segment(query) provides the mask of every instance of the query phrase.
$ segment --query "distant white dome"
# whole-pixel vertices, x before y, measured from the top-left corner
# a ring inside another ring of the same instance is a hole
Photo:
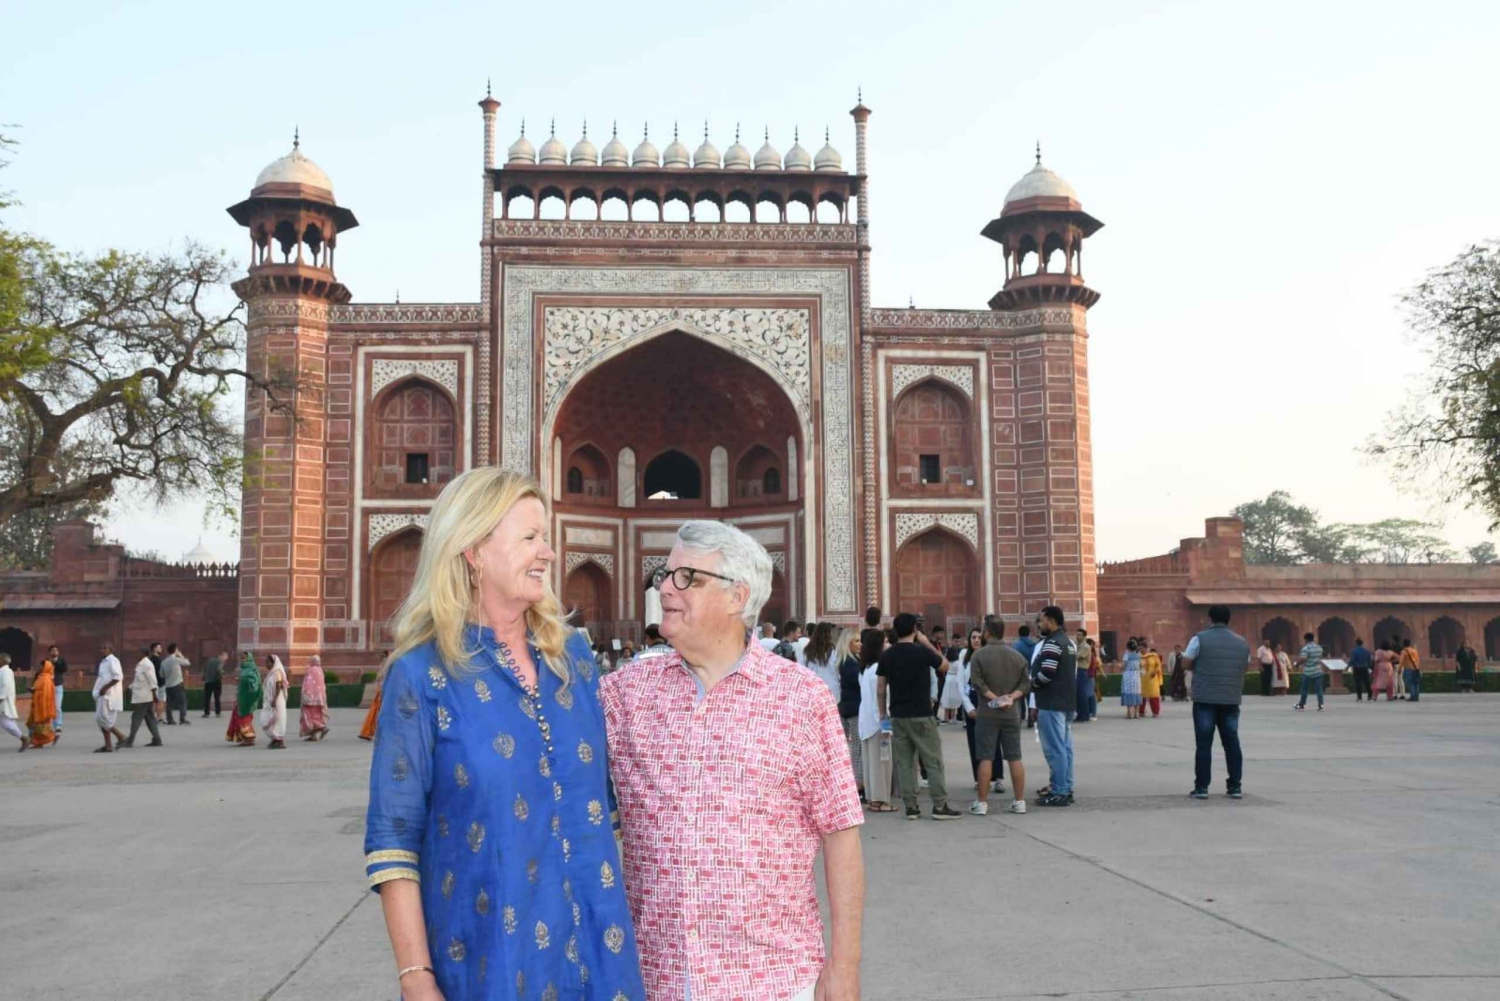
[[[197,546],[183,557],[182,562],[186,564],[209,564],[219,562],[215,553],[204,545],[200,539]]]
[[[698,168],[721,168],[722,160],[718,151],[708,139],[708,125],[705,121],[704,141],[695,152],[693,158],[693,167]]]
[[[601,159],[601,165],[607,167],[626,167],[630,166],[629,152],[627,147],[617,138],[617,129],[612,132],[612,138],[602,150]]]
[[[1071,199],[1076,202],[1080,200],[1075,190],[1069,183],[1054,172],[1042,165],[1039,152],[1037,162],[1033,168],[1011,187],[1004,199],[1004,204],[1037,197],[1051,197]]]
[[[784,160],[784,168],[788,171],[811,171],[813,167],[813,158],[805,148],[800,145],[800,138],[796,130],[794,130],[794,145],[787,153]]]
[[[674,139],[662,153],[662,165],[667,168],[676,169],[685,169],[692,165],[687,148],[678,140],[677,129],[674,123]]]
[[[779,170],[783,167],[780,154],[769,142],[768,128],[767,128],[763,145],[757,152],[754,159],[754,169],[759,170]]]
[[[599,155],[597,149],[587,136],[587,123],[585,122],[583,128],[583,136],[574,146],[571,153],[570,161],[573,165],[596,166],[599,162]]]
[[[723,168],[727,170],[750,170],[752,166],[752,158],[747,148],[740,143],[738,126],[737,126],[735,143],[724,153]]]
[[[333,185],[327,174],[312,161],[300,152],[300,140],[294,140],[294,148],[290,153],[274,161],[260,172],[253,187],[258,188],[266,184],[279,183],[299,184],[325,190],[332,196]]]
[[[551,134],[546,142],[540,147],[538,162],[542,165],[564,166],[568,164],[568,152],[563,143],[556,138],[554,121]]]
[[[660,155],[656,147],[649,140],[649,126],[647,124],[642,142],[637,146],[632,155],[631,165],[636,168],[649,167],[659,167],[661,163]]]
[[[523,119],[520,137],[509,147],[507,154],[507,164],[535,163],[537,156],[534,146],[525,136],[525,125]]]
[[[842,172],[843,168],[841,156],[835,148],[830,145],[828,131],[825,129],[825,144],[815,157],[814,165],[817,172]]]

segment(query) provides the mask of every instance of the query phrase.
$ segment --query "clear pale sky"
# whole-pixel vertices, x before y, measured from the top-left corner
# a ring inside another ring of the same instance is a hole
[[[784,152],[797,125],[814,151],[826,124],[852,170],[855,87],[873,110],[869,136],[875,305],[981,308],[1002,282],[998,248],[978,235],[1042,142],[1044,161],[1076,186],[1086,210],[1106,223],[1085,251],[1086,278],[1104,297],[1089,315],[1099,554],[1108,560],[1155,554],[1202,530],[1202,519],[1281,487],[1340,522],[1439,514],[1460,546],[1484,539],[1485,519],[1399,494],[1357,451],[1423,365],[1404,333],[1397,295],[1471,243],[1500,236],[1500,134],[1494,116],[1500,3],[947,3],[573,4],[555,7],[507,4],[133,5],[23,2],[6,6],[7,55],[0,67],[0,119],[24,145],[0,181],[25,201],[6,221],[73,249],[164,248],[191,236],[245,259],[246,240],[223,208],[245,196],[258,170],[288,150],[293,127],[362,224],[342,241],[338,273],[360,301],[477,300],[481,119],[475,103],[493,77],[502,150],[525,118],[538,146],[551,116],[570,147],[584,118],[601,146],[612,118],[633,147],[646,120],[660,147],[677,119],[691,149],[707,121],[721,151],[740,121],[753,150],[765,125]],[[194,503],[164,512],[128,503],[114,513],[109,531],[130,544],[176,556],[197,542],[201,513]],[[203,540],[228,559],[238,550],[229,531],[206,527]]]

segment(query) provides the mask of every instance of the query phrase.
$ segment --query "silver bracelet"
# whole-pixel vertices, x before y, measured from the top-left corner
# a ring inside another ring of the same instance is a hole
[[[431,966],[425,965],[415,965],[404,968],[398,972],[398,982],[408,974],[413,972],[424,971],[435,975],[435,971]]]

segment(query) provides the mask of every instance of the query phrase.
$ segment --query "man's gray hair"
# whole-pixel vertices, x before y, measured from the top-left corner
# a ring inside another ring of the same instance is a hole
[[[718,554],[721,559],[720,573],[747,586],[749,593],[742,615],[745,626],[754,628],[761,610],[771,595],[773,566],[769,555],[763,546],[745,532],[731,525],[716,521],[698,520],[684,523],[677,532],[677,541],[687,549],[704,554]]]

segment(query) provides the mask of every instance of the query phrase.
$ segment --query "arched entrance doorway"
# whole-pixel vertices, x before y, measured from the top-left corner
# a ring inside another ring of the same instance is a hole
[[[1264,625],[1261,631],[1261,639],[1272,644],[1280,644],[1281,648],[1295,659],[1296,652],[1304,645],[1295,623],[1283,617],[1278,616],[1272,619]]]
[[[1380,620],[1375,625],[1372,638],[1376,648],[1385,642],[1390,641],[1393,649],[1399,649],[1402,641],[1413,638],[1412,628],[1406,623],[1397,617],[1391,616]]]
[[[30,635],[21,629],[14,627],[7,627],[0,631],[0,652],[9,654],[13,671],[25,671],[30,669],[33,643]]]
[[[544,428],[549,434],[544,463],[567,457],[553,480],[561,485],[554,502],[564,567],[570,555],[569,539],[583,552],[614,551],[618,581],[643,580],[668,552],[676,525],[690,519],[719,519],[739,525],[761,541],[783,567],[766,613],[779,603],[785,616],[806,612],[806,560],[798,550],[817,534],[806,524],[807,490],[793,490],[796,456],[806,457],[805,422],[789,390],[759,366],[696,335],[670,330],[641,341],[597,365],[568,389]],[[610,491],[599,491],[586,505],[572,488],[581,484],[587,493],[588,468],[572,476],[573,459],[585,447],[605,457],[616,457]],[[644,595],[627,592],[619,597],[624,616],[615,635],[628,635],[631,625],[647,620]],[[557,585],[565,591],[571,578],[559,574]]]
[[[388,647],[393,640],[389,622],[409,593],[415,575],[423,537],[421,529],[409,528],[380,542],[372,556],[370,575],[370,600],[372,641],[377,647]]]
[[[1428,632],[1428,653],[1430,657],[1438,659],[1452,658],[1465,639],[1465,630],[1461,623],[1448,616],[1443,616],[1431,622]]]
[[[938,625],[963,628],[977,617],[978,604],[977,591],[978,576],[973,551],[956,536],[939,527],[926,531],[905,543],[897,553],[895,579],[896,612],[908,612],[924,615],[928,629]]]
[[[1356,637],[1353,625],[1340,617],[1333,617],[1320,624],[1317,630],[1317,641],[1329,658],[1344,658],[1352,651]]]
[[[566,610],[575,611],[582,616],[585,625],[593,634],[598,624],[614,621],[611,580],[598,563],[587,559],[569,572],[564,583],[563,603]]]

